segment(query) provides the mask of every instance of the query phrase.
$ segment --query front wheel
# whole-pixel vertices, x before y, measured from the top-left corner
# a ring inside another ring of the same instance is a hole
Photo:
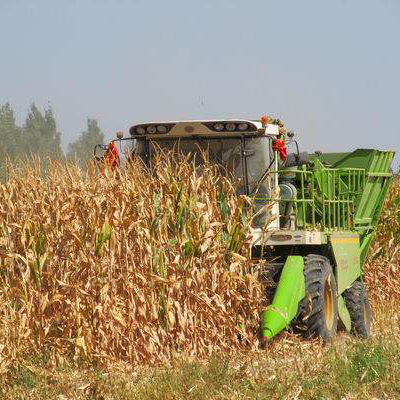
[[[324,342],[330,342],[337,332],[338,314],[337,291],[336,280],[328,258],[321,256],[312,254],[304,257],[305,297],[301,302],[299,316],[297,320],[306,337],[321,337]]]

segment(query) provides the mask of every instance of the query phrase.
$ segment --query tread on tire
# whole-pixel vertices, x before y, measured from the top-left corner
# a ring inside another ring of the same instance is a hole
[[[370,331],[372,316],[371,309],[369,304],[367,292],[362,281],[355,281],[343,294],[346,306],[349,312],[351,320],[351,334],[364,338],[368,338],[370,335]]]
[[[334,274],[329,259],[319,255],[311,254],[304,257],[304,266],[305,288],[306,295],[300,304],[299,313],[297,320],[300,328],[304,333],[307,338],[316,337],[321,337],[324,342],[330,342],[337,332],[338,316],[337,288]]]

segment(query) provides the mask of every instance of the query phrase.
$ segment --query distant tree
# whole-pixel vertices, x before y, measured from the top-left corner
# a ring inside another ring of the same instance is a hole
[[[49,159],[58,159],[62,157],[61,142],[61,135],[57,130],[56,122],[53,113],[51,106],[50,108],[44,110],[44,114],[42,114],[35,104],[32,104],[29,110],[24,127],[24,132],[25,152],[28,154],[39,154],[43,160]]]
[[[21,129],[16,126],[15,120],[14,113],[9,103],[5,103],[7,104],[0,106],[0,163],[4,161],[6,157],[13,159],[22,153],[23,153],[23,149],[20,147],[21,143]]]
[[[82,168],[85,169],[87,161],[93,158],[93,150],[96,144],[103,143],[104,141],[104,135],[98,125],[97,120],[88,118],[87,121],[87,129],[81,133],[77,140],[69,144],[68,147],[67,159],[72,160],[77,160]]]
[[[6,176],[6,160],[14,161],[18,158],[23,157],[25,153],[22,138],[22,129],[16,125],[16,123],[13,110],[8,102],[4,105],[0,106],[0,179],[4,180]]]

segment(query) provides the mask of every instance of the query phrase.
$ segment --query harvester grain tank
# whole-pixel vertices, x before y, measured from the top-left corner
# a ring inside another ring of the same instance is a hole
[[[392,178],[390,167],[395,152],[370,149],[360,149],[345,153],[301,153],[292,132],[286,132],[281,122],[264,117],[259,120],[231,120],[152,122],[135,125],[130,128],[130,137],[122,139],[120,134],[117,140],[133,140],[133,152],[151,167],[152,154],[159,148],[173,150],[178,143],[180,151],[186,154],[207,150],[210,162],[223,165],[225,171],[239,184],[238,193],[252,197],[255,227],[249,232],[252,242],[252,256],[262,270],[263,277],[275,287],[270,293],[270,304],[261,316],[261,334],[265,341],[269,340],[290,325],[310,337],[315,336],[329,342],[340,327],[356,335],[367,338],[370,334],[371,312],[363,279],[363,266],[374,236],[385,197]],[[295,151],[287,155],[287,146],[291,146]]]

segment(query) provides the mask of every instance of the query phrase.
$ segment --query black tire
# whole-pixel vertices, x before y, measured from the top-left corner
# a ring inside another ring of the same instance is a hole
[[[316,337],[322,338],[324,342],[330,342],[337,332],[338,316],[337,287],[335,277],[329,259],[323,256],[310,254],[304,258],[304,266],[305,288],[306,295],[300,304],[299,315],[297,319],[304,334],[307,338]]]
[[[364,338],[368,338],[370,334],[372,315],[371,309],[369,304],[368,297],[364,284],[360,281],[355,281],[343,294],[346,306],[349,312],[351,320],[351,334]]]

